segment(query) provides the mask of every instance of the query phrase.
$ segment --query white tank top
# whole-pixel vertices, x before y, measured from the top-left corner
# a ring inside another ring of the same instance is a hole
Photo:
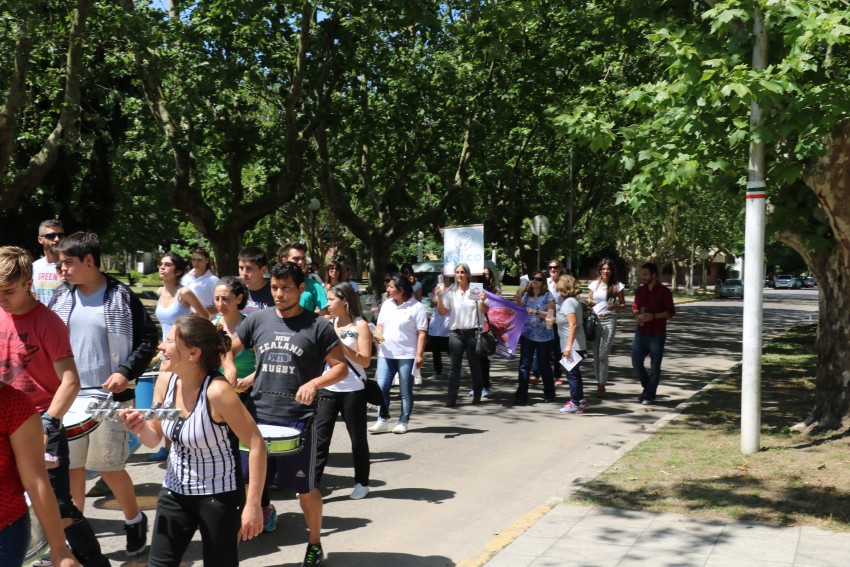
[[[363,380],[365,379],[366,373],[362,366],[356,363],[346,356],[349,372],[345,379],[326,388],[327,390],[337,392],[349,392],[361,390],[365,387]],[[349,330],[341,331],[341,342],[352,349],[357,350],[357,342],[359,334],[356,328],[358,322],[363,319],[357,317]],[[325,371],[329,368],[326,364]]]
[[[163,434],[172,441],[164,483],[165,487],[173,492],[185,495],[204,495],[225,493],[239,489],[241,484],[241,461],[238,455],[238,440],[228,425],[213,422],[206,392],[213,377],[207,375],[201,388],[198,400],[192,413],[185,419],[162,421]],[[172,373],[164,400],[176,402],[176,389],[177,375]]]

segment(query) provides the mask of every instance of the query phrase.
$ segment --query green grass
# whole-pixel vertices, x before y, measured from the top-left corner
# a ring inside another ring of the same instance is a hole
[[[813,405],[816,357],[814,346],[816,327],[809,325],[794,329],[765,346],[762,367],[762,451],[752,456],[740,453],[740,370],[731,373],[727,380],[703,394],[676,419],[636,447],[608,470],[577,493],[574,498],[580,502],[638,510],[675,512],[703,517],[755,521],[778,525],[812,525],[833,530],[850,531],[850,435],[844,431],[805,436],[790,429],[805,417]]]

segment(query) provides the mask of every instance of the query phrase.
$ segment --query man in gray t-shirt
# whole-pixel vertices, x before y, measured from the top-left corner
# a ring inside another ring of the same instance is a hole
[[[279,489],[288,488],[297,492],[309,531],[309,539],[304,564],[311,564],[323,555],[321,544],[322,498],[311,471],[315,469],[316,440],[313,416],[319,390],[343,380],[349,372],[342,346],[331,324],[318,314],[304,309],[299,302],[305,287],[305,274],[297,264],[285,262],[275,265],[271,271],[271,291],[276,307],[258,311],[249,315],[238,328],[232,351],[234,356],[244,348],[254,348],[257,362],[256,377],[237,381],[237,390],[253,387],[252,397],[256,406],[258,423],[294,428],[300,432],[301,448],[295,453],[269,458],[275,461]],[[230,357],[225,364],[227,376],[236,376]],[[322,373],[326,363],[329,369]]]

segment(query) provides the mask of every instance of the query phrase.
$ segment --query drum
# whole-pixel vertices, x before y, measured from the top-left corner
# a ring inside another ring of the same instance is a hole
[[[28,495],[24,493],[29,510],[30,525],[30,540],[25,557],[23,565],[25,567],[31,565],[40,559],[47,556],[49,552],[49,547],[45,538],[41,527],[34,512]]]
[[[87,434],[99,426],[100,422],[96,420],[85,412],[89,403],[97,398],[77,398],[63,418],[63,425],[65,428],[67,437],[69,441],[79,438]]]
[[[267,451],[269,456],[276,456],[288,454],[299,451],[301,447],[301,433],[298,429],[290,427],[264,424],[257,424],[262,436],[266,443]],[[246,452],[249,450],[240,441],[240,450]]]

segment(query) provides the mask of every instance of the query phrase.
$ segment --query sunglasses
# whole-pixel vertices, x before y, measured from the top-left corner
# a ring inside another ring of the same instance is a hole
[[[41,236],[49,240],[55,240],[59,239],[64,238],[65,234],[62,232],[57,232],[53,233],[46,233]]]
[[[551,270],[556,269],[556,270],[561,268],[559,266],[551,265],[553,266],[548,266],[548,269]]]
[[[157,265],[159,267],[173,267],[174,265],[174,263],[168,262],[158,262]]]
[[[603,268],[599,271],[604,272],[611,272],[611,269],[607,268]]]
[[[544,282],[545,280],[545,278],[539,277],[532,277],[534,278],[530,278],[534,281],[540,282]]]

